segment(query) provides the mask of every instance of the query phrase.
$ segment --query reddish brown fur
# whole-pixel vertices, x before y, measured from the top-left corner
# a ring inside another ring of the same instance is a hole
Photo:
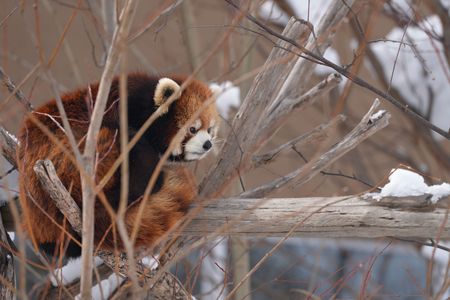
[[[66,135],[48,115],[52,115],[61,124],[55,100],[52,100],[27,117],[24,122],[19,134],[18,160],[20,187],[20,199],[24,216],[24,226],[35,245],[46,243],[60,244],[68,240],[67,234],[61,236],[61,230],[55,223],[65,226],[65,230],[76,238],[78,237],[67,222],[63,222],[63,216],[56,207],[54,203],[42,188],[33,170],[34,163],[40,159],[50,159],[55,166],[59,177],[80,207],[82,198],[79,172],[73,158]],[[183,166],[164,167],[164,178],[159,191],[153,193],[145,205],[145,209],[135,245],[138,247],[152,244],[182,217],[197,194],[196,186],[193,175]],[[116,79],[113,83],[108,102],[109,109],[105,116],[98,138],[97,148],[99,161],[96,170],[96,182],[100,181],[120,154],[120,146],[118,134],[118,118],[117,110],[118,84]],[[160,122],[172,122],[170,126],[155,123],[155,127],[168,128],[154,141],[167,143],[184,123],[212,93],[202,82],[194,81],[183,93],[176,105],[170,108],[168,116],[163,116]],[[84,149],[84,138],[89,125],[88,89],[82,89],[63,95],[62,100],[74,134],[80,149]],[[100,200],[96,198],[95,209],[95,240],[97,245],[111,226],[110,217]],[[145,92],[154,90],[156,79],[145,75],[133,74],[129,78],[129,90],[140,92],[139,88],[145,88]],[[126,215],[127,230],[131,234],[140,201],[132,202],[136,199],[131,199]],[[105,195],[112,195],[120,184],[120,173],[116,172],[104,188]],[[122,244],[119,239],[115,241],[110,230],[100,249],[111,249],[116,245],[122,250]],[[138,152],[142,156],[156,162],[165,145],[154,145],[156,151]],[[214,105],[210,105],[200,116],[204,124],[217,116]],[[90,86],[93,100],[97,95],[98,83]],[[133,100],[130,92],[129,108],[133,106],[133,101],[142,101],[139,94],[138,100]],[[41,130],[37,124],[41,124],[47,128],[50,135]],[[149,138],[155,138],[155,133],[149,132]],[[132,120],[138,120],[141,116],[138,116]],[[148,116],[142,116],[145,120]]]

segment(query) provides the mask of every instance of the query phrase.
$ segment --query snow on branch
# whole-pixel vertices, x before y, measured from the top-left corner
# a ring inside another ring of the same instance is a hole
[[[366,195],[378,200],[381,200],[386,197],[397,197],[420,196],[427,195],[432,203],[436,203],[440,199],[444,197],[450,196],[450,183],[444,183],[437,185],[428,186],[421,175],[406,169],[393,169],[389,177],[390,182],[383,187],[380,193],[370,193]]]

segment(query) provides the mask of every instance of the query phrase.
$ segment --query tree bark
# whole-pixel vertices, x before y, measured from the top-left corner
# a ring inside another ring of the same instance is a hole
[[[431,203],[426,195],[421,197],[387,198],[378,201],[362,196],[328,197],[298,198],[245,199],[239,198],[222,199],[204,208],[180,234],[190,236],[206,236],[212,234],[216,234],[236,236],[282,237],[295,225],[302,223],[294,232],[293,236],[334,238],[341,237],[376,238],[383,237],[406,237],[429,238],[439,235],[442,239],[450,237],[450,222],[447,222],[447,209],[437,207]],[[450,197],[440,201],[444,205],[450,203]]]

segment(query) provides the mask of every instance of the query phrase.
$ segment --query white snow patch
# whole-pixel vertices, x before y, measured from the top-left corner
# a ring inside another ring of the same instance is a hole
[[[441,36],[443,31],[441,22],[438,16],[434,15],[429,17],[418,23],[417,26],[410,25],[406,31],[402,28],[394,28],[386,37],[386,39],[401,42],[404,34],[403,42],[407,44],[401,46],[397,43],[389,42],[378,42],[371,45],[372,49],[382,62],[384,74],[389,82],[395,64],[394,74],[392,80],[392,86],[396,88],[406,100],[423,114],[427,113],[430,97],[434,101],[430,116],[431,122],[446,131],[450,126],[450,104],[448,95],[450,94],[450,70],[444,55],[442,43],[430,37],[430,34]],[[434,138],[442,138],[438,135],[434,134]]]
[[[321,0],[307,1],[291,0],[287,0],[294,12],[296,17],[306,20],[310,22],[315,26],[317,26],[322,16],[327,10],[328,6],[329,6],[336,0]],[[268,20],[281,25],[286,25],[288,21],[291,16],[286,15],[273,1],[265,1],[260,7],[259,14],[263,19]]]
[[[53,286],[55,287],[59,286],[60,281],[64,286],[72,282],[81,276],[81,257],[74,259],[70,260],[66,265],[61,268],[56,268],[51,274],[50,272],[49,278]],[[99,257],[95,257],[94,264],[96,267],[103,263],[103,262]]]
[[[148,267],[152,270],[154,270],[158,267],[160,262],[159,261],[158,256],[153,256],[155,257],[149,256],[147,256],[141,259],[142,263]]]
[[[230,81],[219,83],[211,83],[209,87],[213,90],[218,91],[218,95],[216,101],[216,106],[220,114],[223,118],[228,119],[230,110],[233,107],[237,108],[241,105],[240,91],[239,87],[233,85]]]
[[[432,195],[431,202],[436,203],[441,198],[450,195],[450,183],[444,183],[437,185],[428,186],[421,175],[406,169],[392,169],[389,178],[389,183],[383,187],[380,193],[370,193],[366,195],[371,197],[378,201],[385,197],[397,197],[418,196],[426,194]]]
[[[379,110],[379,111],[370,116],[369,120],[373,123],[374,122],[381,118],[386,112],[386,110]]]
[[[450,0],[440,0],[441,3],[447,10],[450,9]],[[450,15],[450,12],[449,13]]]
[[[116,274],[111,274],[108,278],[103,280],[99,283],[94,286],[91,291],[93,300],[98,300],[109,299],[109,298],[118,287],[123,283],[124,279],[124,278]],[[81,295],[79,294],[75,296],[75,300],[79,300],[81,299]]]
[[[283,26],[287,24],[289,20],[289,16],[288,16],[272,1],[266,1],[260,6],[259,13],[260,17],[266,20],[269,20],[277,24],[283,25]]]
[[[392,6],[402,13],[406,15],[407,16],[413,17],[414,10],[413,12],[411,1],[409,0],[392,0]]]

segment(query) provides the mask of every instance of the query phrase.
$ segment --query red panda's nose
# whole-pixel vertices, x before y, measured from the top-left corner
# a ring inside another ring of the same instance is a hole
[[[203,145],[203,149],[206,151],[210,149],[212,146],[212,145],[211,141],[207,140]]]

